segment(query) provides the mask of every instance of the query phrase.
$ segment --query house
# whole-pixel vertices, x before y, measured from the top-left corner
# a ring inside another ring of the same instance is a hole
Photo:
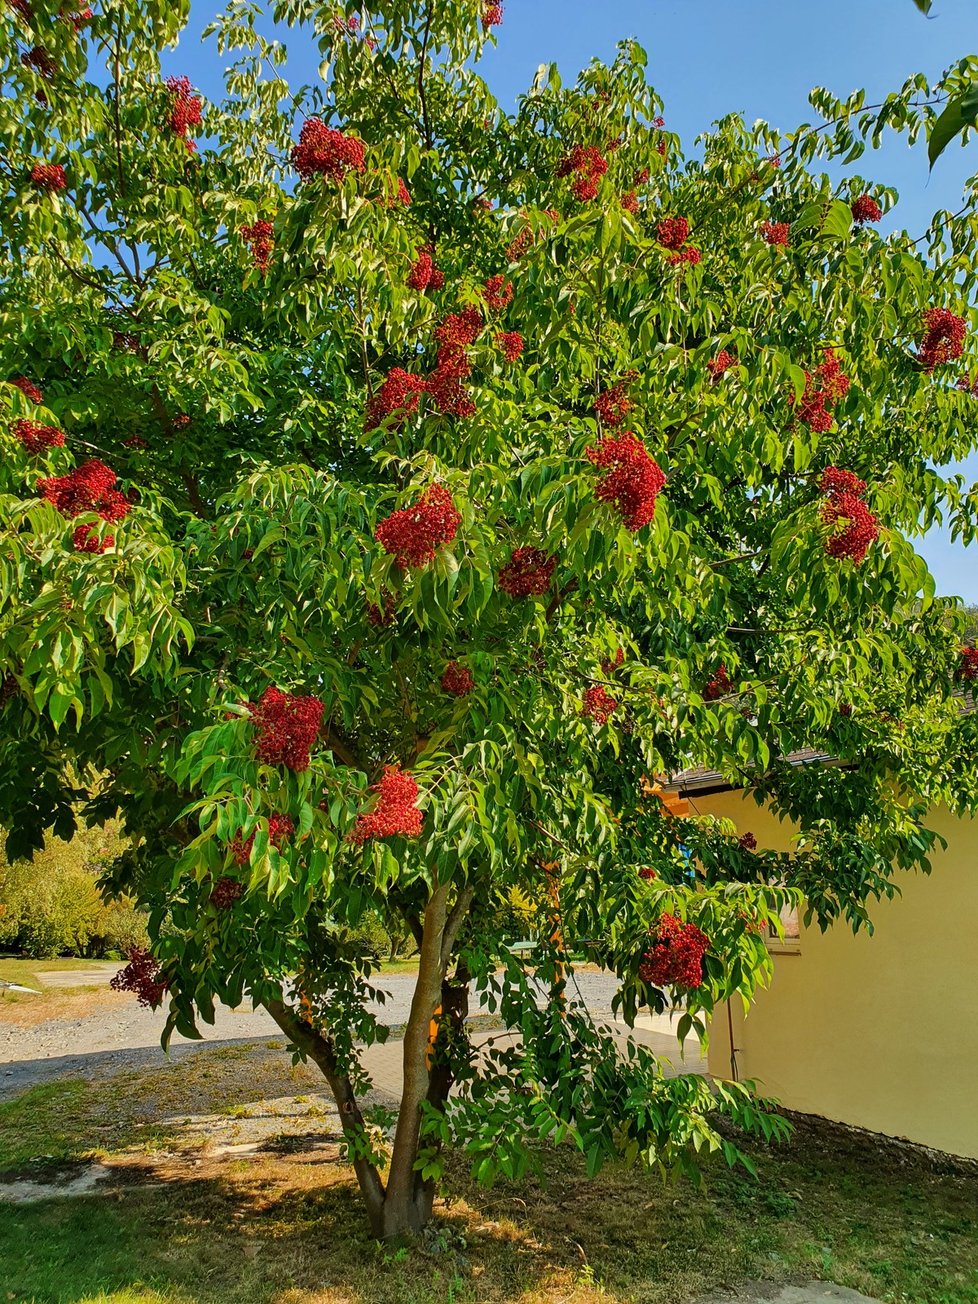
[[[933,874],[901,873],[894,879],[902,895],[869,906],[876,931],[854,934],[843,920],[823,932],[796,917],[788,920],[784,941],[770,940],[775,976],[745,1017],[741,1002],[725,1004],[713,1012],[708,1067],[716,1078],[753,1079],[762,1093],[775,1097],[785,1107],[902,1138],[957,1155],[978,1158],[978,823],[940,808],[931,813],[930,826],[946,839],[946,850],[933,849]],[[689,803],[689,815],[706,814],[730,818],[742,832],[753,832],[761,850],[790,851],[794,829],[758,805],[746,791],[732,789],[716,772],[697,770],[678,776],[665,787],[671,802]],[[831,758],[807,752],[788,759],[798,764],[821,763]]]

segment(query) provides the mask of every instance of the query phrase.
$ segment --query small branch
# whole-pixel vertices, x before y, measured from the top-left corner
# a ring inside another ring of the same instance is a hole
[[[433,137],[428,109],[425,85],[425,72],[431,26],[433,18],[433,9],[429,6],[426,15],[419,61],[418,80],[418,90],[422,113],[422,120],[425,143],[429,151],[433,149]]]
[[[578,580],[574,578],[556,592],[548,606],[545,618],[547,623],[549,624],[563,600],[571,593],[576,591],[579,586]]]

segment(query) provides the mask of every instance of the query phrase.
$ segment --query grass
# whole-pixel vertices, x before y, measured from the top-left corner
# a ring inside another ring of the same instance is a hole
[[[411,1250],[377,1247],[366,1234],[349,1171],[335,1143],[335,1119],[314,1106],[322,1086],[308,1068],[290,1069],[286,1056],[260,1045],[194,1052],[161,1068],[90,1082],[51,1083],[0,1106],[0,1167],[21,1169],[39,1154],[69,1161],[95,1152],[116,1172],[118,1182],[104,1194],[5,1207],[0,1222],[0,1299],[43,1304],[599,1304],[681,1304],[711,1290],[751,1279],[829,1278],[892,1304],[978,1304],[978,1170],[933,1162],[921,1154],[823,1123],[800,1120],[793,1142],[777,1150],[751,1144],[760,1174],[757,1181],[714,1164],[703,1189],[615,1166],[588,1182],[578,1159],[568,1148],[546,1153],[542,1177],[485,1190],[472,1187],[460,1162],[454,1166],[433,1234]],[[191,1126],[210,1110],[223,1130],[254,1127],[262,1114],[269,1126],[267,1147],[250,1156],[216,1157]],[[303,1136],[284,1136],[269,1114],[280,1103],[311,1105]]]

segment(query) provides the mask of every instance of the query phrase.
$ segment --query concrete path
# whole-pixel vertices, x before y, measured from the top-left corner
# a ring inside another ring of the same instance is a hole
[[[37,1083],[65,1077],[88,1078],[122,1069],[150,1067],[164,1062],[159,1042],[165,1014],[139,1007],[134,998],[125,1004],[97,1010],[83,1018],[51,1020],[29,1027],[0,1023],[0,1098],[16,1094]],[[286,1040],[267,1012],[244,1004],[234,1010],[219,1005],[213,1026],[200,1025],[203,1041],[188,1041],[174,1034],[169,1055],[177,1057],[203,1045]],[[668,1016],[641,1016],[633,1037],[674,1063],[676,1072],[706,1072],[696,1039],[686,1040],[687,1060],[683,1062]],[[613,975],[586,971],[576,975],[576,997],[598,1018],[624,1039],[628,1030],[611,1019],[610,1008],[617,984]],[[415,981],[413,974],[378,976],[375,986],[384,991],[387,1000],[371,1007],[379,1022],[391,1028],[406,1023]],[[364,1051],[365,1068],[374,1076],[377,1090],[387,1097],[400,1097],[401,1043],[393,1041]],[[120,966],[112,963],[71,971],[39,974],[46,985],[105,985]],[[476,1036],[481,1042],[504,1033],[479,1030]],[[473,1014],[485,1013],[474,994],[471,1006]]]
[[[712,1296],[708,1299],[702,1300],[698,1304],[878,1304],[878,1302],[851,1289],[825,1282],[811,1282],[784,1288],[779,1288],[768,1283],[749,1285],[735,1295]]]

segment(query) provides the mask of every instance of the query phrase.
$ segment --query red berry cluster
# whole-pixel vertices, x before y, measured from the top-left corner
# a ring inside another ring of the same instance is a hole
[[[131,503],[122,493],[113,487],[117,479],[117,474],[99,460],[91,459],[66,475],[38,480],[37,490],[65,516],[70,518],[85,512],[97,512],[105,521],[118,522],[125,518],[131,510]]]
[[[470,670],[453,660],[446,667],[441,677],[440,683],[443,690],[450,695],[461,698],[466,696],[474,690],[474,679]]]
[[[440,412],[461,417],[473,416],[477,408],[463,382],[472,371],[467,349],[481,331],[483,323],[479,310],[471,306],[458,313],[451,313],[435,331],[438,348],[436,367],[427,380],[426,387]]]
[[[702,259],[701,251],[696,247],[690,246],[680,251],[672,254],[667,258],[667,262],[671,265],[696,265],[700,263]]]
[[[720,663],[704,689],[703,695],[705,700],[713,701],[730,694],[734,691],[734,686],[731,680],[725,663]]]
[[[482,12],[482,24],[487,29],[493,26],[501,24],[503,20],[503,5],[496,0],[491,0],[491,2],[484,5]]]
[[[41,76],[47,80],[52,80],[57,70],[57,66],[53,58],[43,46],[38,45],[21,55],[21,63],[26,67],[31,67]]]
[[[383,609],[378,603],[367,602],[367,619],[369,624],[375,627],[387,627],[393,624],[396,618],[393,606],[393,595],[385,588],[383,592]]]
[[[350,841],[361,844],[369,839],[403,836],[412,837],[421,834],[423,815],[416,805],[419,789],[413,777],[396,766],[387,766],[378,784],[372,786],[370,790],[378,795],[372,810],[358,814],[356,825],[348,836]]]
[[[601,661],[601,668],[603,673],[607,676],[612,674],[616,669],[621,667],[624,661],[624,648],[618,647],[613,658],[606,658]]]
[[[520,358],[524,348],[524,338],[519,332],[499,332],[496,336],[496,343],[502,351],[507,362],[514,363]]]
[[[209,901],[217,910],[227,910],[240,899],[244,891],[244,885],[239,880],[229,876],[222,876],[217,882],[210,894]]]
[[[558,559],[535,547],[522,547],[513,551],[510,561],[501,568],[498,578],[498,587],[512,597],[542,596],[549,590]]]
[[[882,211],[878,203],[868,194],[862,194],[851,205],[852,216],[855,223],[860,225],[870,222],[875,223],[881,221]]]
[[[978,372],[973,377],[966,375],[959,378],[956,382],[956,389],[974,396],[978,395]]]
[[[422,568],[433,560],[438,548],[452,542],[456,537],[461,518],[447,489],[440,485],[434,485],[426,489],[414,507],[396,511],[379,523],[374,537],[393,558],[400,569]]]
[[[737,364],[737,357],[725,349],[721,349],[714,358],[707,362],[706,367],[713,381],[717,381],[729,369]]]
[[[10,383],[19,389],[34,405],[39,405],[43,403],[43,392],[32,382],[23,376],[19,376],[12,379]]]
[[[398,175],[396,190],[396,200],[406,207],[411,205],[412,199],[411,195],[403,179]]]
[[[368,399],[365,411],[364,426],[367,431],[375,429],[383,422],[396,413],[398,418],[390,424],[396,430],[402,425],[406,417],[417,410],[420,395],[427,390],[425,379],[395,366],[375,394]]]
[[[814,431],[824,433],[830,429],[833,421],[832,409],[847,394],[851,381],[841,370],[841,366],[832,349],[825,349],[823,362],[816,368],[814,375],[805,371],[806,386],[798,407],[797,416]]]
[[[433,258],[433,249],[431,245],[426,245],[418,248],[416,260],[409,271],[406,283],[409,288],[422,292],[428,289],[436,290],[443,288],[445,281],[444,273],[435,266]]]
[[[36,454],[47,448],[64,446],[65,441],[65,435],[60,429],[42,424],[26,419],[17,419],[11,425],[11,431],[29,453]]]
[[[594,720],[600,725],[604,725],[619,706],[619,702],[600,685],[592,685],[585,691],[582,702],[582,714]]]
[[[923,320],[924,331],[919,345],[918,360],[927,372],[931,372],[938,366],[958,358],[962,355],[967,326],[964,318],[956,315],[943,308],[931,308],[924,313]]]
[[[739,839],[739,846],[746,851],[752,852],[756,851],[758,845],[756,837],[752,832],[745,832]]]
[[[486,304],[491,312],[501,312],[509,305],[513,298],[514,290],[512,282],[506,280],[503,273],[489,277],[484,283],[484,291]]]
[[[274,814],[269,817],[269,842],[278,850],[282,850],[294,831],[294,821],[287,815]],[[232,840],[229,846],[229,852],[235,865],[246,865],[250,860],[255,837],[254,833],[244,840],[239,832]]]
[[[866,483],[849,470],[829,465],[822,474],[819,484],[820,492],[826,495],[849,493],[861,496],[865,493]]]
[[[762,238],[770,245],[788,247],[790,239],[790,223],[765,220],[762,224],[761,229]]]
[[[647,881],[654,880],[658,878],[656,871],[651,866],[646,866],[639,869],[639,877]]]
[[[696,989],[703,984],[702,959],[709,946],[709,938],[692,923],[683,923],[669,913],[662,915],[654,934],[654,944],[644,953],[639,969],[639,977],[645,982],[656,986],[677,985]]]
[[[506,255],[509,262],[517,262],[534,245],[535,237],[533,230],[530,226],[526,226],[519,232],[506,248]]]
[[[254,264],[263,274],[267,274],[270,264],[272,252],[274,248],[273,234],[274,228],[272,222],[265,220],[258,220],[254,224],[241,228],[241,236],[249,246]]]
[[[598,499],[614,506],[620,514],[627,529],[634,531],[641,529],[653,519],[657,496],[666,484],[666,477],[639,439],[630,431],[617,437],[607,436],[584,451],[588,461],[606,471],[595,492]]]
[[[171,96],[171,106],[167,124],[173,132],[183,140],[188,151],[195,152],[196,144],[187,137],[189,129],[200,125],[202,121],[202,101],[200,97],[193,94],[190,79],[185,76],[165,78],[165,85]]]
[[[310,751],[319,731],[325,706],[317,697],[293,695],[284,692],[269,684],[258,703],[249,707],[251,718],[255,728],[255,754],[260,763],[268,765],[283,765],[295,772],[304,772],[311,764]]]
[[[638,213],[640,208],[638,198],[635,190],[631,190],[620,196],[620,206],[626,211],[634,215]]]
[[[158,963],[149,951],[134,946],[126,951],[128,962],[110,981],[111,990],[134,992],[141,1006],[154,1008],[160,1005],[169,985],[169,981],[161,976]]]
[[[30,179],[33,185],[39,189],[51,191],[59,191],[65,189],[67,185],[67,180],[64,166],[59,164],[37,163],[31,168]]]
[[[7,0],[8,6],[26,22],[29,24],[33,24],[34,12],[29,0]]]
[[[102,554],[115,545],[115,535],[107,534],[100,539],[94,526],[83,524],[75,528],[72,538],[73,547],[78,551],[94,554]]]
[[[608,163],[606,159],[596,147],[575,145],[565,156],[558,165],[555,172],[556,177],[574,176],[571,188],[572,193],[580,202],[590,202],[597,196],[599,179],[608,171]]]
[[[960,649],[960,659],[956,677],[965,682],[972,683],[978,680],[978,648],[965,646]]]
[[[291,155],[293,164],[302,179],[306,180],[315,175],[323,175],[340,184],[349,170],[362,174],[366,168],[364,144],[361,140],[329,127],[319,119],[311,118],[302,125],[298,144],[293,147]]]
[[[870,545],[879,536],[879,524],[864,502],[865,483],[851,473],[839,468],[829,467],[823,474],[820,487],[827,497],[822,509],[822,521],[834,528],[825,545],[827,555],[836,558],[850,557],[856,564],[863,560]]]
[[[669,250],[679,250],[687,242],[690,226],[689,221],[684,217],[669,217],[661,220],[657,227],[656,237],[660,245]]]
[[[635,377],[635,373],[629,373],[626,377],[607,390],[600,393],[595,400],[594,409],[600,420],[607,427],[613,429],[618,427],[623,423],[634,406],[626,392],[628,383]]]

